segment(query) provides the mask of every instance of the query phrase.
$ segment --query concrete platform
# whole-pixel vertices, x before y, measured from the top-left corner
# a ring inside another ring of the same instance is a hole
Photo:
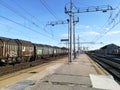
[[[23,80],[24,81],[19,81],[16,83],[3,89],[4,90],[120,90],[120,85],[115,82],[112,76],[108,73],[102,68],[90,59],[87,55],[83,54],[80,55],[76,58],[78,59],[73,60],[72,63],[65,62],[67,61],[68,60],[63,60],[64,62],[56,62],[58,63],[53,62],[52,66],[47,67],[43,70],[36,74]],[[41,77],[42,74],[42,79]]]
[[[56,70],[54,73],[47,76],[40,80],[36,85],[25,89],[26,90],[120,90],[120,87],[117,83],[117,86],[115,85],[117,88],[107,88],[108,87],[112,86],[111,85],[110,83],[110,86],[109,85],[109,81],[107,86],[106,84],[106,87],[102,87],[101,85],[100,85],[96,87],[92,84],[99,82],[100,81],[97,81],[93,80],[94,76],[95,75],[110,76],[106,71],[97,66],[87,55],[83,54],[81,54],[78,58],[71,63],[70,64],[66,63]],[[92,75],[92,81],[90,75]],[[102,82],[100,83],[104,84],[104,82]],[[113,87],[114,87],[114,83],[113,85],[112,83]],[[113,80],[115,83],[114,79]]]

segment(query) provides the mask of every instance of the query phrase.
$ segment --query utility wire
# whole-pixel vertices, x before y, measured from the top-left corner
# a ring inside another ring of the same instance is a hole
[[[15,0],[10,0],[13,1],[17,6],[18,7],[31,17],[35,19],[33,20],[35,20],[41,23],[39,19],[38,19],[33,15],[29,12],[23,7]]]
[[[120,6],[120,3],[116,6],[116,8],[115,8],[117,10],[118,9],[118,12],[115,14],[115,16],[113,17],[113,12],[110,13],[110,15],[106,23],[103,25],[103,27],[100,29],[106,32],[103,32],[103,34],[100,35],[100,37],[97,38],[96,36],[93,41],[97,41],[106,35],[107,33],[110,32],[116,25],[120,23],[120,21],[119,21],[115,23],[115,18],[118,18],[120,13],[120,8],[119,7]],[[107,31],[105,29],[106,26],[108,29]],[[109,29],[108,27],[110,27]],[[109,26],[107,27],[107,26]],[[110,27],[111,26],[111,27]]]
[[[0,15],[0,17],[4,19],[14,23],[25,28],[37,33],[38,33],[43,36],[45,36],[49,38],[52,38],[48,36],[35,30],[22,24],[12,20],[6,17]]]
[[[24,19],[31,23],[32,25],[36,26],[36,27],[41,29],[45,31],[45,32],[49,34],[49,32],[46,32],[48,31],[44,29],[31,20],[28,18],[19,13],[19,12],[10,6],[6,3],[1,0],[2,4],[1,2],[0,4],[5,7],[9,10],[13,12]],[[32,15],[28,13],[30,12],[26,12],[26,10],[19,5],[17,4],[17,5],[22,8],[20,9],[24,9],[22,10],[24,11],[28,14],[33,17],[35,16]]]
[[[112,16],[112,14],[111,12],[109,17],[105,23],[99,30],[101,30],[101,32],[102,34],[105,30],[106,25],[108,25],[108,23],[110,20]],[[96,36],[95,37],[92,41],[93,42],[97,41],[99,38],[103,35],[100,35],[100,37]]]
[[[15,32],[15,31],[17,31],[18,31],[17,28],[13,27],[9,25],[7,25],[3,23],[0,22],[0,24],[6,26],[4,27],[9,28],[13,30],[15,29],[14,34]],[[30,38],[32,37],[30,37],[27,35],[28,36],[25,35],[21,32],[17,32],[19,34],[19,33],[23,36]],[[12,32],[12,33],[13,33],[13,32]]]
[[[59,20],[58,16],[57,16],[53,10],[49,7],[48,6],[48,5],[45,0],[39,0],[40,2],[48,11],[55,19]]]
[[[37,27],[39,27],[36,23],[26,17],[21,14],[16,10],[3,1],[2,0],[0,1],[1,3],[0,4],[5,7],[9,10],[13,12],[19,16],[26,20],[32,24]]]
[[[109,32],[117,25],[120,23],[119,17],[120,15],[120,8],[119,11],[113,16],[115,17],[110,17],[110,18],[107,25],[110,27],[107,31],[103,33],[100,37],[96,39],[96,41],[103,37]],[[117,19],[118,19],[118,20],[117,21]]]
[[[60,19],[57,15],[49,6],[45,0],[39,0],[40,2],[47,10],[55,19],[59,20]],[[52,34],[51,34],[53,38],[54,36],[54,34],[51,30]]]
[[[15,1],[17,0],[10,0],[12,1],[20,8],[27,14],[33,18],[35,18],[35,16],[34,16],[29,12],[25,9],[17,2]]]
[[[11,0],[14,1],[15,4],[20,8],[27,14],[32,17],[38,21],[40,21],[36,18],[34,17],[36,16],[34,16],[24,8],[19,4],[15,1],[17,0]],[[42,27],[40,28],[46,32],[46,33],[51,34],[44,28],[46,27],[42,28]]]

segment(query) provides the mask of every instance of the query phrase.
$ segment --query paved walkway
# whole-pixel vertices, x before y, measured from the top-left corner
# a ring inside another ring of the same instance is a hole
[[[83,54],[82,54],[78,56],[76,60],[73,60],[73,62],[68,64],[66,61],[67,58],[61,59],[63,61],[54,61],[50,63],[52,64],[47,66],[43,68],[41,68],[41,67],[34,70],[33,69],[33,73],[36,72],[38,72],[29,77],[24,78],[24,80],[18,81],[17,82],[2,89],[3,90],[120,90],[120,86],[114,81],[113,77],[102,68],[90,59],[87,55]],[[31,74],[28,72],[26,72],[26,74]]]
[[[81,54],[78,58],[71,63],[70,64],[66,63],[56,70],[54,73],[47,76],[42,79],[34,86],[28,88],[25,90],[107,90],[105,89],[110,90],[120,90],[120,89],[119,85],[115,82],[115,85],[114,84],[112,89],[111,86],[102,84],[102,82],[100,80],[104,78],[106,77],[107,78],[106,80],[110,79],[111,81],[112,79],[114,83],[114,78],[113,80],[112,76],[106,74],[104,70],[98,67],[87,55],[83,54]],[[100,79],[98,79],[100,81],[94,81],[97,80],[97,79],[94,79],[94,78],[95,76],[98,77],[98,78],[102,76],[102,78]],[[118,86],[115,86],[116,84]],[[104,80],[102,81],[104,82]],[[109,83],[108,81],[107,83]],[[97,86],[96,84],[97,82]],[[106,86],[106,87],[103,87],[105,86]]]

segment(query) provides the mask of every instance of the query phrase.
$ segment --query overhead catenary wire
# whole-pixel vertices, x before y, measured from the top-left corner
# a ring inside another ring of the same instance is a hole
[[[42,4],[46,9],[56,20],[58,20],[58,21],[62,19],[60,18],[59,17],[54,11],[47,3],[45,0],[39,0],[41,4]],[[54,34],[53,31],[51,30],[52,33],[51,33],[52,37],[54,37]],[[46,24],[45,27],[46,27]],[[45,28],[44,28],[45,29]],[[46,30],[45,31],[46,31]]]
[[[0,25],[3,25],[9,29],[10,32],[11,28],[14,32],[15,33],[16,31],[18,35],[20,33],[20,35],[30,38],[32,38],[30,36],[26,35],[23,34],[23,32],[18,32],[18,28],[13,27],[4,23],[1,23],[0,21]],[[20,30],[19,29],[19,31],[20,31]],[[13,32],[12,33],[13,35]],[[19,37],[20,36],[18,36],[18,37]]]
[[[120,4],[120,2],[116,7],[115,9],[117,12],[114,16],[113,13],[114,12],[111,12],[109,17],[106,23],[102,26],[105,26],[100,29],[106,32],[102,32],[100,36],[98,38],[96,37],[95,36],[94,40],[91,40],[96,42],[102,38],[109,32],[117,25],[120,23],[120,18],[119,20],[120,14],[120,6],[119,8]],[[107,30],[104,29],[107,28]],[[119,11],[117,11],[117,10],[118,10]],[[118,19],[118,20],[117,21],[117,19]]]
[[[44,30],[46,33],[50,34],[48,32],[37,24],[27,17],[23,15],[16,10],[12,7],[3,1],[1,0],[1,3],[0,4],[5,7],[9,10],[13,12],[24,19],[31,23],[32,25],[37,26],[35,27],[42,29],[40,30]],[[27,12],[26,11],[26,10],[19,5],[17,4],[19,6],[27,13],[31,16],[33,16]]]
[[[109,26],[108,30],[102,33],[101,36],[94,40],[97,41],[103,37],[109,32],[117,25],[120,23],[120,18],[119,20],[120,14],[120,8],[117,13],[113,16],[110,17],[108,22],[107,23],[108,27]],[[117,21],[117,19],[118,19],[118,20]]]
[[[33,18],[35,18],[35,16],[34,16],[24,8],[15,0],[10,0],[12,1],[20,8],[27,14]]]
[[[101,34],[105,31],[106,27],[108,24],[108,23],[112,16],[112,12],[111,12],[109,17],[102,27],[99,29],[101,32]],[[100,37],[96,36],[95,37],[92,41],[93,42],[97,41],[99,38],[103,35],[100,35]]]
[[[51,35],[52,37],[49,36],[40,32],[35,30],[36,29],[32,29],[32,28],[25,25],[17,22],[11,19],[10,19],[7,17],[1,15],[0,17],[11,22],[16,24],[27,29],[32,31],[38,34],[40,34],[40,35],[50,39],[53,41],[57,41],[54,39],[53,40],[53,35],[51,33]],[[3,1],[1,0],[0,3],[1,5],[8,9],[12,12],[13,12],[17,15],[18,15],[29,22],[32,24],[33,25],[34,24],[34,26],[38,27],[40,26],[36,26],[38,25],[35,23],[31,23],[32,21],[32,19],[31,22],[30,21],[30,20],[28,21],[29,18],[26,19],[26,16],[25,18],[23,14],[23,17],[21,16],[22,14],[21,14],[14,8],[9,5]],[[48,31],[44,29],[46,28],[43,29],[42,27],[41,29],[46,31],[46,32]],[[50,36],[50,33],[48,33],[49,34]],[[2,5],[1,3],[2,1]],[[35,24],[36,24],[37,25],[35,25]]]
[[[4,19],[14,23],[27,29],[40,34],[40,35],[45,36],[48,38],[52,38],[48,36],[35,30],[29,27],[15,21],[1,15],[0,16],[0,17]]]
[[[19,4],[16,0],[12,0],[17,6],[18,7],[22,10],[28,15],[35,20],[41,23],[39,19],[27,10]]]
[[[2,0],[0,1],[1,3],[0,4],[5,7],[12,12],[16,14],[26,20],[32,24],[37,27],[39,27],[39,25],[38,25],[30,19],[21,14],[16,10],[12,7],[3,1]]]
[[[48,5],[45,0],[39,0],[40,2],[48,11],[55,19],[59,20],[58,16],[56,14]]]

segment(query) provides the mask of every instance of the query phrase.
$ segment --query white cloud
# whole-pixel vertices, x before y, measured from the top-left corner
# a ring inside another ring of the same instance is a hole
[[[87,32],[81,32],[80,35],[84,36],[88,36],[92,35],[97,36],[101,34],[99,33],[94,31],[91,31]]]
[[[90,29],[92,27],[88,25],[76,25],[76,29],[81,29],[85,30],[86,29]]]
[[[88,25],[84,27],[88,29],[90,28],[92,28]]]
[[[79,37],[82,37],[82,34],[75,33],[77,38],[78,36],[79,34]],[[68,37],[68,34],[62,34],[62,37]]]
[[[86,32],[76,33],[76,38],[79,34],[80,37],[93,35],[96,36],[100,35],[100,33],[92,31],[88,31],[90,32]],[[62,34],[62,37],[68,37],[68,34]]]
[[[88,32],[85,33],[88,35],[100,35],[100,33],[92,31]]]
[[[118,31],[112,31],[107,33],[107,35],[119,34],[120,32],[120,31],[116,30]]]
[[[104,28],[106,31],[110,29],[108,28]]]
[[[62,34],[63,37],[68,37],[68,34]]]

